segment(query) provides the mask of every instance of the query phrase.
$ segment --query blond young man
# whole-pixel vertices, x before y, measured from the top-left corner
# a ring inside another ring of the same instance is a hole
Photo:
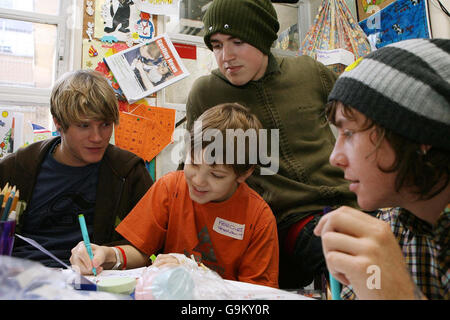
[[[72,250],[71,262],[83,273],[91,274],[93,266],[100,271],[118,263],[126,263],[128,269],[147,265],[151,254],[158,254],[155,265],[177,264],[177,260],[167,253],[182,253],[197,260],[218,273],[224,279],[235,280],[274,287],[278,287],[278,243],[276,223],[272,212],[268,205],[255,191],[248,187],[245,181],[252,173],[256,163],[251,162],[251,144],[256,142],[248,138],[243,148],[238,147],[239,132],[253,132],[256,138],[261,125],[258,119],[245,108],[237,104],[222,104],[208,110],[199,118],[201,135],[197,136],[194,128],[190,133],[184,170],[172,172],[159,179],[146,194],[117,229],[132,245],[122,246],[119,261],[111,247],[92,245],[94,256],[92,263],[82,242]],[[227,135],[227,130],[236,130],[236,135]],[[215,138],[210,140],[203,137],[207,135]]]
[[[52,91],[50,105],[55,126],[61,136],[32,144],[3,159],[0,163],[0,181],[3,186],[7,181],[11,185],[16,185],[20,192],[21,198],[27,202],[27,207],[20,219],[17,232],[36,241],[64,262],[69,263],[70,251],[82,238],[77,214],[84,213],[91,240],[100,243],[110,243],[124,239],[113,229],[122,220],[151,186],[152,180],[142,159],[109,143],[113,130],[113,125],[119,122],[118,106],[114,91],[103,76],[95,71],[80,70],[66,74],[58,80]],[[13,256],[35,260],[52,267],[61,267],[57,262],[26,243],[17,240],[13,252]]]

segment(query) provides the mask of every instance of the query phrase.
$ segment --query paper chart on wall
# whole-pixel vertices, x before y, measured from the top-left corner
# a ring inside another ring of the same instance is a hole
[[[175,116],[176,110],[172,109],[142,105],[138,105],[131,113],[127,112],[120,112],[119,126],[115,128],[115,145],[134,153],[142,158],[146,161],[150,161],[164,149],[172,140],[172,136],[175,126]]]

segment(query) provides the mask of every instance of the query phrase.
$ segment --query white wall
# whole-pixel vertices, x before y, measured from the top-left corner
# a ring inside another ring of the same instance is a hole
[[[450,39],[450,19],[438,6],[437,2],[432,0],[428,0],[432,33],[432,38],[443,38]],[[450,0],[440,0],[447,10],[450,11]]]

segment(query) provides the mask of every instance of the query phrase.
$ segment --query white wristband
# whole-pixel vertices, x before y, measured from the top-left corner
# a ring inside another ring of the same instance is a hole
[[[118,270],[120,265],[121,265],[120,254],[118,249],[114,247],[111,248],[114,250],[116,258],[116,262],[114,266],[113,265],[112,270]]]

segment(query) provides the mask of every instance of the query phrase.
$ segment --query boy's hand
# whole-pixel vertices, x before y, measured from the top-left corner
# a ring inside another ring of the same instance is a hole
[[[323,250],[328,269],[335,278],[341,283],[352,286],[359,299],[414,299],[421,298],[421,293],[417,289],[411,278],[405,263],[403,255],[396,239],[387,223],[355,209],[347,207],[342,207],[323,216],[314,230],[315,235],[322,237]]]
[[[105,261],[106,255],[106,251],[109,247],[104,247],[93,244],[91,244],[93,255],[94,257],[92,261],[91,260],[85,246],[84,241],[80,241],[71,251],[72,254],[69,260],[72,266],[72,268],[79,272],[83,275],[89,275],[93,274],[92,268],[95,267],[98,275],[103,269],[101,266]]]
[[[175,267],[180,265],[180,264],[179,260],[175,257],[169,254],[159,254],[151,265],[159,268],[164,267],[168,267],[172,266]]]

